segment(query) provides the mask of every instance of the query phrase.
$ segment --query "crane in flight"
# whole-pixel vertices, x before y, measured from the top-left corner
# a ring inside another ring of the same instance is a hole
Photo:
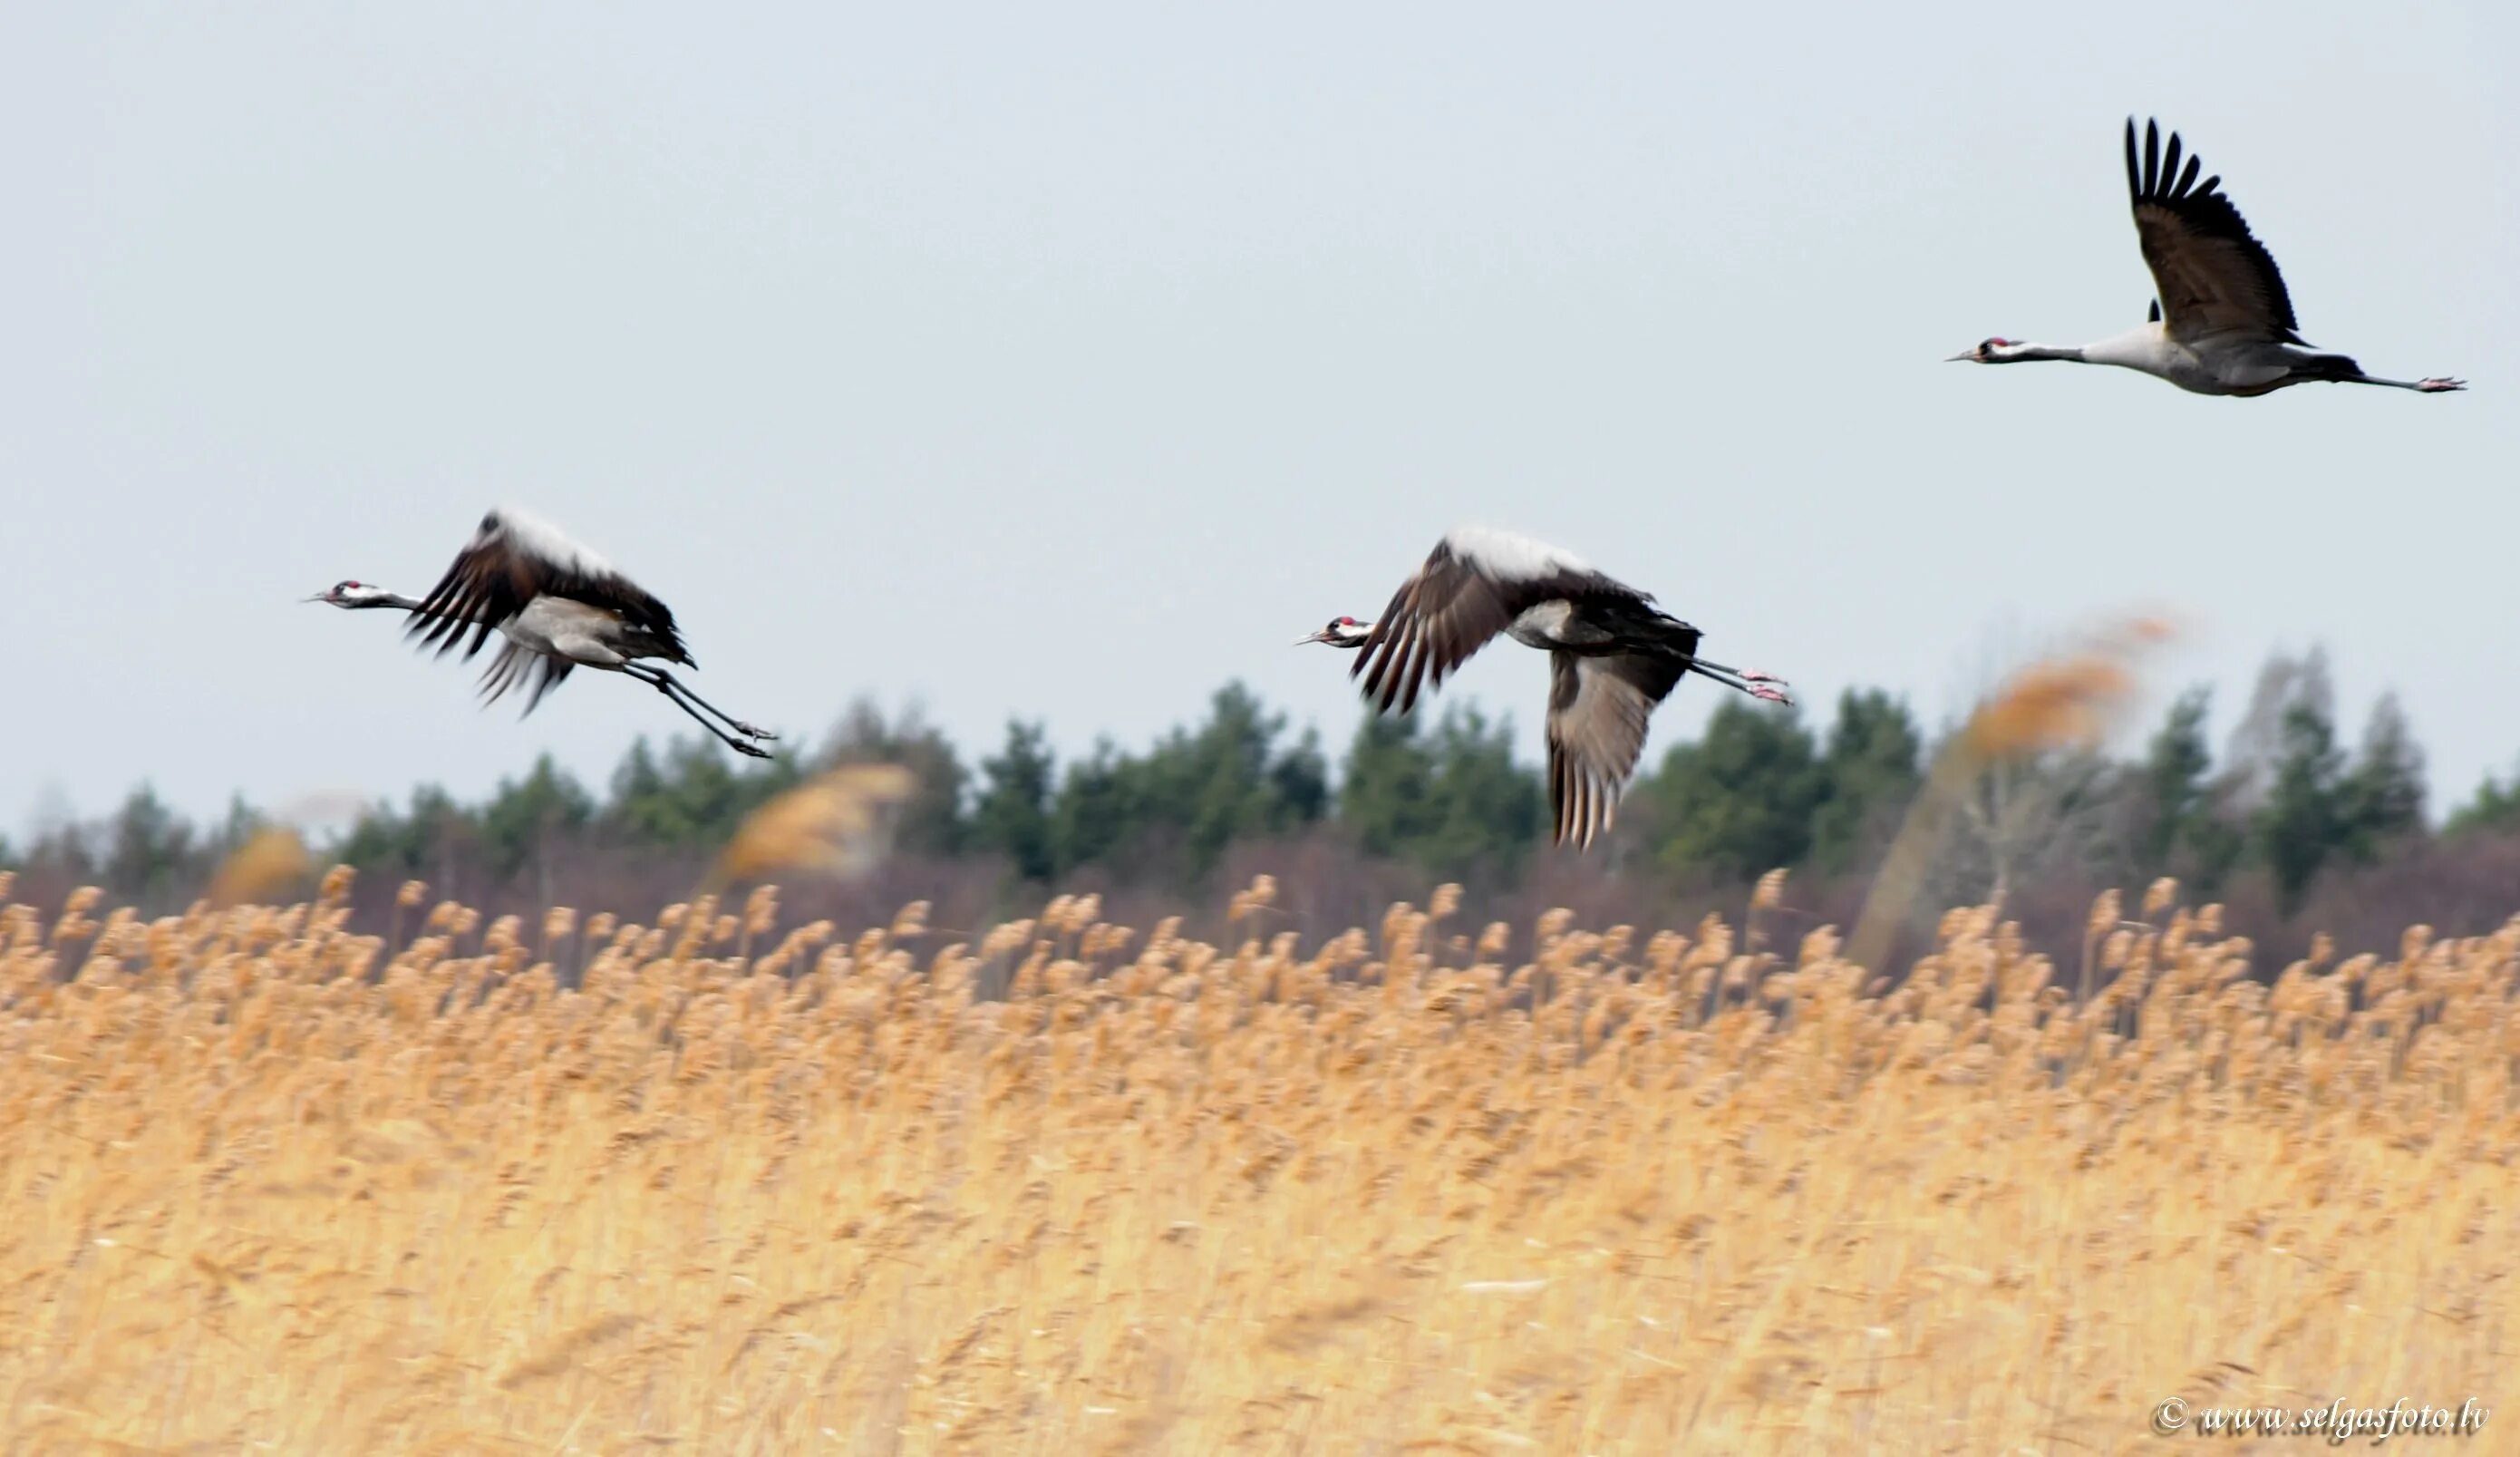
[[[2134,118],[2128,119],[2125,137],[2126,167],[2140,249],[2158,289],[2147,323],[2120,335],[2078,346],[2054,346],[1992,337],[1951,360],[1990,364],[2056,360],[2118,366],[2153,375],[2191,392],[2256,397],[2294,385],[2318,381],[2390,387],[2428,393],[2464,389],[2465,382],[2441,376],[2407,382],[2370,376],[2350,356],[2317,350],[2299,337],[2294,309],[2276,264],[2213,176],[2198,180],[2202,160],[2192,153],[2183,159],[2181,136],[2172,132],[2165,157],[2157,122],[2147,120],[2139,155]]]
[[[507,640],[479,682],[485,705],[519,686],[527,691],[526,715],[577,666],[619,672],[651,685],[729,747],[753,758],[771,756],[757,744],[778,736],[729,716],[698,697],[666,670],[638,660],[647,658],[689,667],[697,665],[684,647],[669,607],[599,556],[547,523],[514,507],[499,507],[485,515],[476,532],[426,598],[418,601],[371,584],[346,579],[311,599],[348,610],[396,609],[411,615],[407,634],[443,656],[471,631],[464,658],[476,655],[494,629]]]
[[[1612,822],[1617,801],[1642,753],[1650,713],[1688,672],[1697,673],[1762,700],[1790,705],[1781,680],[1760,671],[1735,669],[1697,657],[1700,630],[1654,608],[1652,597],[1598,570],[1570,553],[1518,535],[1475,525],[1450,531],[1373,623],[1343,615],[1298,641],[1360,651],[1350,675],[1364,677],[1364,696],[1381,711],[1412,709],[1422,686],[1433,687],[1499,633],[1551,654],[1552,678],[1546,732],[1554,842],[1584,848]]]

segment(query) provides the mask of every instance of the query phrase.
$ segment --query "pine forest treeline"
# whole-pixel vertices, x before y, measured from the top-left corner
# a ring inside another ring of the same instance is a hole
[[[1644,922],[1740,908],[1745,887],[1770,868],[1791,868],[1797,921],[1844,921],[1913,798],[1938,742],[1899,696],[1855,689],[1810,714],[1727,699],[1698,733],[1645,764],[1609,838],[1588,858],[1550,849],[1542,772],[1513,753],[1510,727],[1466,705],[1360,722],[1337,754],[1235,683],[1216,691],[1202,719],[1137,751],[1106,742],[1061,762],[1042,722],[1011,722],[1001,743],[974,757],[911,712],[853,706],[817,750],[744,767],[705,741],[639,742],[598,791],[544,758],[477,803],[424,785],[399,804],[376,803],[324,854],[359,868],[369,895],[411,881],[515,910],[571,902],[624,907],[682,894],[746,813],[816,769],[850,760],[905,763],[920,786],[893,828],[894,856],[875,883],[835,896],[927,898],[977,919],[1056,889],[1092,888],[1162,909],[1213,891],[1224,878],[1269,870],[1341,925],[1377,914],[1379,897],[1413,898],[1437,880],[1463,881],[1505,910],[1559,903]],[[1923,905],[1938,908],[2002,895],[2016,914],[2069,921],[2097,889],[2177,876],[2194,898],[2226,898],[2239,924],[2282,946],[2305,941],[2312,925],[2349,934],[2427,920],[2452,933],[2498,925],[2520,865],[2520,779],[2491,779],[2436,825],[2427,813],[2423,753],[2394,699],[2383,698],[2354,736],[2339,727],[2323,658],[2272,658],[2217,753],[2208,737],[2213,696],[2202,687],[2179,696],[2132,757],[2069,751],[1987,768],[1939,831]],[[189,823],[144,785],[103,820],[47,823],[18,846],[0,840],[0,865],[21,871],[21,897],[90,882],[153,909],[179,908],[262,817],[241,801],[215,824]]]

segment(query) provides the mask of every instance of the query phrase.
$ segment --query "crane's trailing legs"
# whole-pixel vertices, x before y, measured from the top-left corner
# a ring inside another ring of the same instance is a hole
[[[2464,390],[2467,387],[2466,381],[2446,377],[2429,377],[2414,381],[2387,379],[2365,374],[2352,357],[2336,353],[2309,353],[2284,347],[2279,356],[2300,378],[2402,388],[2419,392],[2447,392]]]
[[[777,735],[735,718],[701,699],[664,670],[634,661],[622,663],[620,670],[633,677],[649,683],[728,746],[750,756],[769,758],[769,753],[747,740],[776,741]],[[732,736],[710,721],[712,717],[734,731]]]
[[[1758,669],[1738,669],[1692,657],[1688,668],[1763,701],[1791,705],[1794,701],[1784,689],[1790,686],[1785,680]]]

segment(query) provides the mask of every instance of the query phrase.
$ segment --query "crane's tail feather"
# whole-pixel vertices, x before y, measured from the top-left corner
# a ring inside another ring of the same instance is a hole
[[[2354,382],[2367,377],[2356,360],[2349,356],[2335,353],[2312,353],[2293,356],[2290,362],[2297,373],[2310,380],[2331,382]]]

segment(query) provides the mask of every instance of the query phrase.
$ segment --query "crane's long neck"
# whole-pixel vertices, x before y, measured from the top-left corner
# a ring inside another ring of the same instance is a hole
[[[1991,362],[2014,362],[2059,360],[2075,362],[2092,362],[2088,355],[2085,346],[2059,346],[2029,342],[2016,342],[1992,351]]]

